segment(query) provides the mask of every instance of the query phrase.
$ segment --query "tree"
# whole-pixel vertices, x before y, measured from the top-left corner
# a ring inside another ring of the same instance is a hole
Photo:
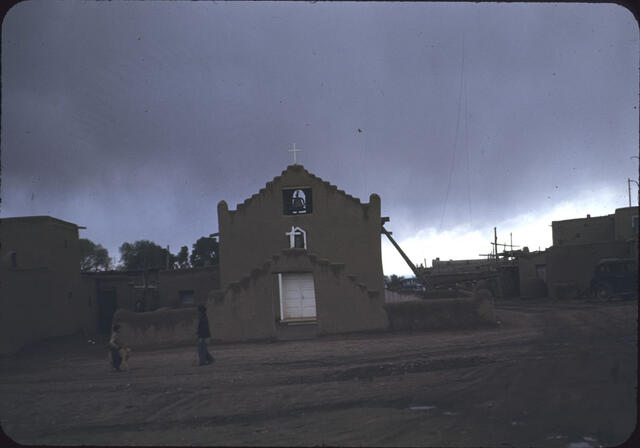
[[[82,272],[92,272],[108,270],[111,268],[111,260],[107,250],[99,244],[93,243],[90,239],[79,238],[80,262],[80,268]]]
[[[166,249],[149,240],[138,240],[132,244],[127,242],[123,243],[119,249],[124,270],[168,269],[172,268],[177,258]]]
[[[219,248],[217,239],[209,237],[200,237],[193,246],[190,258],[191,265],[195,267],[218,264],[219,260],[219,254],[218,252]]]
[[[189,258],[189,253],[188,246],[182,246],[178,254],[177,255],[176,260],[179,268],[181,269],[188,268],[190,267]]]
[[[388,290],[397,290],[401,288],[403,280],[404,280],[404,276],[398,276],[394,274],[393,274],[389,277],[385,277],[385,282]]]

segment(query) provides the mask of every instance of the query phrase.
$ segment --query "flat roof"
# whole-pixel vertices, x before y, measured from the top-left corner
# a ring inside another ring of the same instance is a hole
[[[586,216],[577,218],[573,218],[562,220],[558,220],[552,221],[552,224],[555,223],[567,222],[572,221],[593,220],[608,218],[611,219],[615,219],[615,215],[613,214],[607,214],[609,215],[593,216]]]
[[[591,219],[606,218],[615,218],[615,213],[626,210],[634,210],[632,209],[638,210],[638,206],[632,206],[630,207],[626,207],[616,208],[614,213],[606,215],[583,217],[564,219],[566,220],[558,220],[552,221],[552,223],[561,222],[574,221]]]
[[[0,223],[5,222],[13,223],[28,222],[38,222],[47,221],[65,225],[72,226],[78,228],[86,228],[77,225],[77,224],[66,221],[56,218],[49,216],[28,216],[24,217],[16,217],[0,218]]]

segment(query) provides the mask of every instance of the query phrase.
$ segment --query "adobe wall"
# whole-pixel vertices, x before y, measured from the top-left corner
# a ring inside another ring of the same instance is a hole
[[[13,354],[26,345],[39,340],[82,332],[93,334],[95,323],[93,318],[95,311],[95,304],[87,294],[78,276],[67,276],[44,269],[3,272],[0,287],[0,354],[4,355]]]
[[[139,313],[121,309],[117,310],[114,316],[114,323],[121,325],[120,336],[123,342],[134,350],[148,349],[193,344],[195,349],[197,342],[197,331],[199,312],[194,308],[186,308],[184,309],[159,309],[154,311]]]
[[[537,265],[546,265],[546,253],[542,252],[537,253],[531,253],[528,255],[524,255],[518,258],[519,266],[520,292],[520,296],[524,298],[538,298],[547,296],[547,289],[546,282],[542,279],[538,278],[536,268]]]
[[[411,291],[399,291],[385,290],[384,293],[385,303],[393,303],[398,302],[413,301],[422,300],[423,292],[418,293]]]
[[[230,287],[226,292],[216,291],[210,293],[207,309],[213,339],[221,341],[241,341],[270,339],[275,338],[276,334],[275,324],[276,320],[276,311],[273,306],[277,291],[277,279],[274,275],[262,274],[247,277],[241,282]]]
[[[214,339],[229,341],[276,338],[276,325],[280,318],[278,279],[278,273],[308,272],[313,274],[315,283],[317,321],[318,335],[360,331],[385,330],[389,324],[383,308],[384,296],[377,291],[371,291],[355,277],[346,274],[344,265],[333,263],[300,249],[285,249],[262,263],[247,276],[243,277],[241,281],[232,283],[227,291],[213,291],[209,298],[208,312]]]
[[[513,298],[519,296],[520,294],[519,271],[517,266],[505,266],[498,271],[498,273],[500,284],[500,296],[504,298]]]
[[[345,263],[345,271],[358,277],[369,289],[384,291],[380,244],[380,198],[373,193],[370,197],[370,202],[365,204],[309,173],[301,165],[291,165],[285,171],[233,211],[228,210],[227,202],[221,201],[218,205],[218,215],[220,236],[221,288],[225,289],[228,285],[262,264],[266,258],[289,246],[289,239],[285,234],[295,225],[307,231],[307,250],[331,261]],[[283,215],[282,189],[293,187],[312,187],[313,213],[296,215]]]
[[[116,301],[116,307],[129,310],[135,310],[135,297],[133,285],[138,279],[137,277],[133,277],[122,274],[106,274],[87,277],[93,281],[94,287],[99,291],[104,291],[111,290],[115,291]],[[142,282],[142,278],[141,275],[139,281]]]
[[[493,325],[496,321],[492,294],[485,288],[474,293],[473,297],[431,299],[393,303],[387,303],[384,307],[389,317],[389,327],[391,331],[413,331],[443,329],[470,328],[481,325]]]
[[[556,299],[574,298],[589,288],[594,269],[598,261],[603,258],[629,258],[634,256],[634,243],[619,241],[611,241],[609,242],[580,245],[552,247],[548,249],[546,274],[549,293],[549,297]]]
[[[557,246],[609,241],[614,240],[614,215],[606,215],[606,216],[583,218],[574,219],[552,222],[552,233],[553,245]]]
[[[365,284],[359,282],[359,278],[350,277],[342,266],[329,263],[321,263],[316,265],[313,273],[317,283],[317,294],[321,299],[317,306],[318,320],[318,331],[319,335],[363,331],[375,331],[386,330],[388,326],[388,319],[383,307],[384,301],[384,291],[370,291]]]
[[[628,207],[615,210],[615,240],[624,240],[638,239],[638,228],[632,228],[632,216],[639,216],[639,210],[637,206],[635,207]]]
[[[161,307],[181,307],[190,305],[183,305],[180,301],[180,291],[193,291],[195,302],[192,306],[202,303],[206,303],[211,290],[219,289],[220,285],[219,276],[219,268],[216,266],[209,266],[187,269],[163,270],[158,272],[158,280],[159,302]]]

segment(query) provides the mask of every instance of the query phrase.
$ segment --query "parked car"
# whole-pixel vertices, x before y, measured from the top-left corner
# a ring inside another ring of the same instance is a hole
[[[600,260],[595,267],[591,283],[591,290],[594,297],[603,300],[608,300],[614,297],[638,297],[638,263],[636,259],[628,259],[611,258]]]

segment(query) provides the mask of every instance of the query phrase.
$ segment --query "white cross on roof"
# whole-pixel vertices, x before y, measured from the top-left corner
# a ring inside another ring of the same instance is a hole
[[[297,164],[297,160],[296,155],[297,152],[302,152],[302,150],[298,149],[297,150],[294,142],[293,145],[293,149],[289,149],[288,152],[293,152],[294,164]]]

